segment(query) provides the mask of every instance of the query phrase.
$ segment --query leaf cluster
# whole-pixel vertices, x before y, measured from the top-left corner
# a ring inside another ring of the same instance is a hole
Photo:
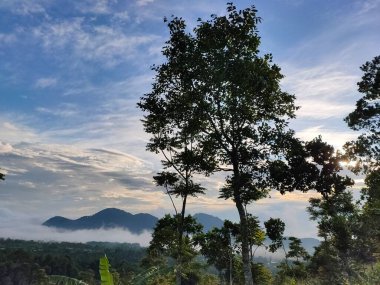
[[[353,171],[358,172],[362,171],[366,172],[379,167],[380,155],[380,147],[379,143],[380,139],[380,56],[376,56],[372,61],[368,61],[360,68],[364,73],[360,82],[358,82],[358,91],[364,95],[356,102],[356,109],[345,118],[345,120],[349,127],[355,130],[362,130],[363,132],[358,138],[357,140],[349,142],[345,145],[345,149],[350,158],[351,159],[356,161],[357,163],[356,167],[353,167]]]

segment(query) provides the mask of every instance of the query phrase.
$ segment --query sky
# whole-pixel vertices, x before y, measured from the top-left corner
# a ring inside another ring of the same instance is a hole
[[[39,226],[44,220],[57,215],[73,218],[89,215],[108,207],[115,207],[134,213],[145,212],[161,217],[166,213],[173,213],[169,198],[152,183],[152,175],[161,170],[160,157],[146,151],[145,146],[150,137],[144,133],[141,121],[143,114],[136,106],[138,99],[150,90],[154,75],[150,67],[165,61],[160,51],[170,34],[162,18],[174,15],[184,18],[190,31],[197,25],[197,19],[209,20],[211,14],[222,15],[226,14],[226,1],[144,0],[83,0],[79,1],[19,0],[1,0],[0,5],[0,166],[7,179],[0,183],[0,237],[81,241],[98,239],[105,235],[101,232],[59,233]],[[261,39],[261,54],[272,53],[275,63],[280,66],[285,77],[280,84],[283,90],[296,95],[296,104],[301,107],[297,112],[297,118],[289,123],[300,139],[308,140],[320,135],[329,143],[340,149],[346,141],[356,138],[357,134],[349,130],[342,119],[355,108],[355,103],[360,97],[356,84],[361,78],[360,66],[380,54],[380,0],[268,0],[246,1],[241,0],[233,2],[240,10],[255,4],[262,21],[258,28]],[[315,193],[292,193],[283,195],[273,192],[270,197],[259,201],[249,207],[249,211],[263,220],[273,217],[281,217],[287,225],[286,234],[301,237],[316,237],[317,230],[305,211],[308,201]],[[208,189],[207,195],[189,200],[188,213],[203,212],[235,221],[239,218],[232,201],[217,199],[218,190],[223,184],[222,176],[215,175],[198,179]],[[134,242],[140,238],[121,231],[115,231],[108,239]],[[358,183],[353,190],[358,192],[363,178],[355,177]],[[144,242],[149,239],[144,232]]]

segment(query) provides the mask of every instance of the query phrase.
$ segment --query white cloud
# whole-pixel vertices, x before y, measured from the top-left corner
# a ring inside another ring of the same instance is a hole
[[[117,12],[113,14],[113,19],[121,22],[126,22],[130,20],[130,16],[128,12],[127,11],[123,11],[121,12]]]
[[[41,40],[43,45],[47,51],[58,49],[68,49],[72,51],[77,58],[87,61],[100,62],[107,67],[111,67],[116,65],[129,59],[133,59],[140,47],[151,44],[160,37],[151,34],[127,35],[120,29],[114,27],[98,25],[94,26],[87,25],[82,18],[77,18],[73,20],[51,23],[47,23],[34,29],[33,33],[35,37]]]
[[[12,145],[8,143],[5,143],[0,141],[0,153],[8,153],[12,151],[13,149]]]
[[[154,2],[154,0],[137,0],[137,5],[140,6],[145,6],[149,4]]]
[[[355,139],[358,135],[350,131],[334,130],[333,126],[326,126],[320,125],[301,130],[296,132],[296,136],[304,140],[311,140],[321,134],[323,140],[328,142],[328,143],[333,145],[336,149],[342,149],[342,146],[348,141]]]
[[[36,188],[36,187],[35,183],[28,181],[22,181],[18,183],[20,184],[18,185],[23,186],[27,188],[32,188],[32,189]]]
[[[2,118],[0,115],[0,131],[2,138],[3,141],[10,144],[24,142],[32,142],[37,141],[39,140],[39,136],[35,133],[36,132],[28,127],[27,127],[22,124],[12,121],[12,122],[6,118]],[[17,120],[17,116],[13,116],[16,117]],[[19,119],[22,120],[24,119]]]
[[[153,172],[150,163],[123,152],[106,149],[81,149],[75,146],[46,144],[28,144],[24,143],[13,145],[11,152],[0,152],[1,168],[7,171],[7,179],[2,185],[2,194],[12,194],[12,198],[0,199],[0,207],[9,206],[13,209],[22,211],[32,210],[41,214],[48,213],[55,215],[65,212],[77,212],[78,208],[89,207],[96,209],[118,206],[132,212],[159,210],[170,201],[165,201],[165,195],[157,190],[152,181]],[[45,204],[46,199],[51,202]],[[34,191],[29,191],[32,187]]]
[[[84,0],[76,2],[77,8],[77,9],[83,13],[100,14],[98,15],[107,14],[111,14],[112,12],[112,8],[108,5],[113,1],[107,0],[99,0],[83,1]]]
[[[314,99],[308,98],[302,98],[298,100],[297,99],[296,104],[301,108],[295,112],[300,121],[305,118],[314,119],[325,119],[333,117],[341,120],[353,109],[353,105],[349,104],[343,104],[338,102],[334,102],[333,99],[329,100],[328,98],[324,99],[320,98],[321,99],[315,98]]]
[[[369,13],[373,12],[379,9],[380,5],[380,1],[378,0],[365,0],[360,2],[361,6],[357,14],[361,16],[363,15],[364,16],[368,13]]]
[[[25,0],[4,0],[0,1],[0,9],[9,9],[12,13],[25,16],[25,15],[40,14],[45,14],[45,10],[43,0],[37,0],[33,1]]]
[[[37,106],[36,111],[44,114],[47,114],[64,118],[67,118],[77,116],[81,113],[77,105],[69,103],[63,103],[58,106],[58,108],[52,108],[38,107]]]
[[[57,78],[49,77],[45,78],[39,78],[35,83],[35,87],[43,89],[46,88],[55,86],[57,83]]]
[[[287,75],[282,82],[285,90],[296,95],[297,99],[296,104],[301,107],[297,112],[297,117],[301,119],[306,118],[323,119],[331,117],[343,118],[353,109],[354,103],[354,99],[352,95],[355,93],[356,83],[359,77],[346,71],[342,71],[342,66],[331,64],[330,65],[322,64],[311,68],[285,66],[285,72]]]
[[[8,34],[0,33],[0,43],[5,44],[7,44],[15,42],[17,39],[16,35],[14,34]]]

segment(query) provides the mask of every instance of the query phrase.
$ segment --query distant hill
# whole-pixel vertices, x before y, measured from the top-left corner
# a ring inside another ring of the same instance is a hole
[[[210,215],[202,213],[198,213],[193,216],[199,223],[203,225],[204,229],[203,227],[204,232],[208,232],[209,231],[213,228],[215,227],[218,228],[222,227],[224,222],[220,218]]]
[[[51,218],[44,222],[43,225],[56,228],[70,230],[95,229],[103,228],[107,229],[114,228],[123,228],[127,229],[133,233],[141,233],[145,230],[152,230],[157,222],[158,218],[149,214],[141,213],[135,215],[119,209],[113,208],[107,208],[91,216],[84,216],[74,220],[59,216]]]
[[[101,211],[90,216],[84,216],[74,220],[59,216],[52,217],[43,223],[44,226],[52,227],[60,229],[69,230],[98,229],[103,228],[107,229],[118,228],[123,228],[128,230],[133,233],[138,234],[142,233],[145,230],[152,231],[158,219],[158,218],[152,215],[144,213],[134,214],[115,208],[109,208]],[[205,233],[215,227],[219,228],[223,226],[223,220],[214,216],[202,213],[194,214],[194,217],[198,222],[204,226]],[[319,240],[312,238],[301,238],[302,246],[310,253],[314,253],[314,247],[318,246],[320,242]],[[284,243],[287,250],[289,242],[287,239]],[[267,239],[264,243],[268,245],[271,242]],[[264,248],[262,254],[266,254]]]
[[[158,218],[152,215],[143,213],[135,214],[135,215],[119,209],[113,208],[108,208],[90,216],[84,216],[74,220],[60,216],[56,216],[47,220],[43,224],[44,226],[53,227],[60,229],[71,230],[96,229],[103,228],[107,229],[116,228],[122,228],[127,229],[133,233],[141,233],[145,230],[152,231],[158,219]],[[207,231],[214,227],[220,227],[223,225],[223,221],[217,217],[206,214],[200,213],[193,216],[204,226],[204,230]]]

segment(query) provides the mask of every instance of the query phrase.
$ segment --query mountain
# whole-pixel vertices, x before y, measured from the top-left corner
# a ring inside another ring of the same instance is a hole
[[[118,228],[128,229],[132,233],[140,234],[145,230],[152,231],[158,219],[158,218],[152,215],[143,213],[134,214],[115,208],[109,208],[101,211],[90,216],[84,216],[74,220],[59,216],[52,217],[43,223],[44,226],[52,227],[60,229],[69,230],[98,229],[103,228],[107,229]],[[210,230],[214,227],[223,227],[223,222],[220,218],[210,215],[202,213],[194,214],[195,219],[204,226],[204,231],[206,232]],[[310,253],[314,253],[314,248],[320,244],[319,240],[312,238],[301,238],[302,246]],[[284,245],[287,250],[289,246],[289,241],[285,240]],[[266,239],[265,243],[266,245],[270,244],[270,240]],[[266,255],[267,253],[263,248],[263,252],[259,254]]]
[[[222,227],[224,222],[219,218],[214,216],[202,213],[198,213],[193,216],[199,223],[203,225],[203,228],[204,232],[208,232],[209,231],[213,228],[215,227],[218,228]]]
[[[133,233],[141,233],[145,230],[152,230],[157,222],[158,218],[149,214],[142,213],[134,215],[119,209],[113,208],[107,208],[91,216],[84,216],[75,220],[68,219],[64,217],[58,216],[49,219],[42,224],[49,227],[55,227],[55,228],[71,230],[92,229],[107,228],[105,229],[116,228],[123,228],[127,229]]]
[[[308,253],[312,255],[314,253],[315,249],[315,247],[319,246],[321,242],[320,240],[313,238],[301,238],[302,245],[301,243],[301,245],[305,248]]]
[[[319,246],[321,242],[320,240],[313,238],[300,238],[301,242],[301,246],[311,255],[314,253],[315,249],[315,247]],[[289,237],[284,237],[286,238],[283,243],[286,251],[288,252],[290,243]],[[282,259],[283,257],[284,259],[285,255],[283,251],[281,247],[274,255],[281,256]],[[266,238],[264,242],[265,245],[268,246],[272,243],[271,242],[269,238]],[[269,251],[266,252],[269,253]]]
[[[149,214],[134,214],[115,208],[108,208],[90,216],[84,216],[74,220],[59,216],[52,217],[43,223],[44,226],[53,227],[60,229],[71,230],[96,229],[103,228],[107,229],[116,228],[122,228],[127,229],[133,233],[141,233],[145,230],[152,231],[158,219],[158,218]],[[223,225],[223,221],[217,217],[206,214],[200,213],[193,215],[195,219],[204,226],[204,230],[207,231],[214,227],[220,227]]]

